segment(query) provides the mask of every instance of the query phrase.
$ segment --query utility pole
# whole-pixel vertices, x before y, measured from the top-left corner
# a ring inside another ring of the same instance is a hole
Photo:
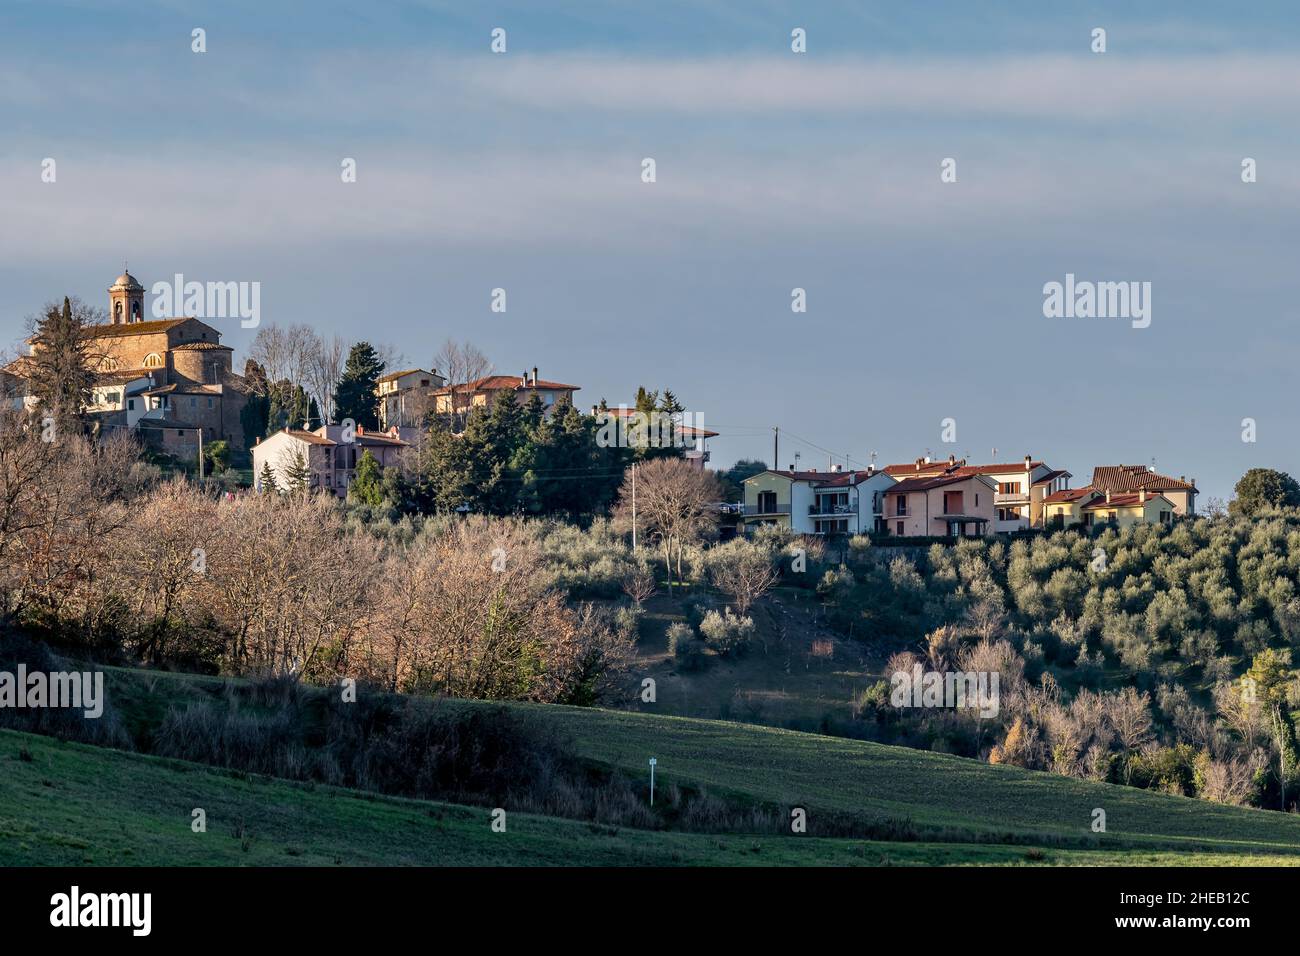
[[[774,449],[772,469],[777,471],[779,468],[779,427],[774,425]]]
[[[204,477],[203,444],[203,428],[198,428],[198,476],[201,481]]]
[[[636,484],[636,464],[634,463],[631,468],[632,476],[632,545],[634,553],[637,551],[637,507]]]

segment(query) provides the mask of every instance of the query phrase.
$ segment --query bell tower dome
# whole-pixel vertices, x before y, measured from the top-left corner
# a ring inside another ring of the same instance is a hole
[[[124,271],[108,289],[110,297],[110,323],[115,324],[125,324],[144,321],[144,288],[128,271]]]

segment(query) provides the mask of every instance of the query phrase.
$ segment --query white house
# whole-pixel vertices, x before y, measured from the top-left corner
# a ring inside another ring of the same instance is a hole
[[[828,472],[768,470],[745,480],[743,512],[746,533],[763,524],[780,524],[802,534],[861,534],[879,530],[883,514],[883,494],[896,480],[884,471],[873,469],[846,471],[837,466]]]
[[[401,452],[410,445],[400,438],[396,426],[385,432],[368,432],[359,426],[348,442],[349,433],[340,425],[324,425],[314,430],[284,429],[257,443],[252,450],[254,482],[257,491],[262,491],[263,468],[268,465],[278,487],[284,489],[288,484],[287,473],[294,465],[299,456],[309,469],[309,488],[333,491],[338,497],[346,497],[348,487],[355,476],[355,469],[364,452],[369,451],[382,467],[396,464]]]

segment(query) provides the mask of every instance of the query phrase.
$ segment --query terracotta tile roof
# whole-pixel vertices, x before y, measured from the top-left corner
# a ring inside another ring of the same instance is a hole
[[[1083,510],[1094,510],[1119,507],[1129,507],[1142,505],[1140,493],[1131,493],[1115,494],[1113,491],[1109,501],[1102,496],[1083,506]],[[1172,507],[1173,503],[1162,495],[1156,493],[1147,495],[1146,502],[1161,500]]]
[[[105,324],[90,326],[88,331],[96,337],[115,337],[146,334],[152,334],[164,332],[188,320],[184,318],[145,321],[123,324]]]
[[[95,373],[95,381],[97,385],[125,384],[135,380],[148,378],[148,370],[118,370]]]
[[[1063,477],[1072,477],[1072,473],[1065,470],[1054,470],[1033,482],[1035,486],[1044,484],[1048,484],[1057,479]]]
[[[679,424],[675,426],[677,432],[686,437],[717,437],[720,433],[707,429],[701,429],[694,426]],[[593,414],[598,415],[604,414],[619,417],[630,417],[639,411],[634,407],[618,407],[605,409],[593,408]]]
[[[1149,491],[1182,490],[1197,491],[1193,483],[1152,472],[1146,465],[1117,465],[1115,466],[1098,466],[1094,468],[1092,485],[1100,490],[1129,491],[1145,488]]]
[[[510,389],[530,388],[560,390],[580,390],[579,386],[538,379],[536,383],[526,382],[521,376],[499,375],[491,375],[467,383],[445,386],[437,390],[434,394],[450,394],[453,388],[459,392],[498,391]]]
[[[411,369],[401,370],[388,373],[378,378],[376,383],[382,383],[396,380],[402,377],[410,374],[421,373],[433,375],[437,373],[429,372],[423,369],[415,368]]]
[[[223,390],[216,386],[184,383],[171,383],[171,384],[147,390],[145,394],[149,395],[172,394],[194,394],[217,395],[223,394]]]
[[[136,423],[136,427],[143,427],[164,429],[173,428],[178,429],[197,430],[199,426],[177,420],[165,419],[161,419],[139,418]]]
[[[178,351],[182,350],[189,351],[201,351],[218,350],[233,351],[233,348],[215,342],[203,341],[196,341],[182,343],[171,347],[171,351]]]
[[[282,429],[278,434],[286,434],[291,437],[313,445],[332,445],[336,444],[334,441],[307,431],[300,429]],[[275,436],[268,436],[268,439]]]
[[[967,475],[954,474],[950,475],[930,476],[922,476],[905,479],[884,490],[885,495],[903,494],[928,490],[973,479],[980,476],[972,474]]]
[[[882,470],[893,476],[907,475],[920,476],[949,473],[963,473],[968,475],[983,474],[1023,473],[1027,469],[1024,460],[1013,463],[969,465],[962,459],[952,460],[942,459],[919,463],[919,468],[917,462],[885,465]],[[1028,466],[1032,469],[1043,467],[1045,463],[1037,460],[1031,460]]]
[[[984,474],[1021,473],[1044,466],[1045,463],[1041,461],[1031,460],[1027,469],[1025,462],[1022,460],[1017,462],[1004,464],[961,465],[956,471],[969,474]]]
[[[355,436],[355,444],[362,446],[366,445],[381,446],[407,446],[410,442],[379,432],[358,432]],[[343,447],[345,444],[304,429],[288,428],[274,434],[286,434],[295,439],[314,445]]]
[[[1067,503],[1075,501],[1091,494],[1096,490],[1089,486],[1080,488],[1060,490],[1049,495],[1044,498],[1044,503]]]

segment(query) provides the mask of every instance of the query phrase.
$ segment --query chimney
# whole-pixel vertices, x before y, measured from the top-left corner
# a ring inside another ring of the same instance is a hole
[[[255,436],[255,445],[256,445],[260,444],[261,436],[257,436],[256,438]]]
[[[1147,493],[1145,488],[1141,488],[1139,491],[1139,502],[1145,505]]]
[[[538,374],[538,367],[534,366],[532,370],[532,384],[535,388],[537,384]]]
[[[1025,470],[1028,472],[1032,470],[1032,460],[1031,456],[1027,454],[1024,459]]]
[[[955,465],[956,461],[954,454],[950,454],[948,461],[950,467]]]
[[[1110,504],[1111,500],[1111,490],[1108,488],[1105,493],[1105,499],[1107,504]]]

